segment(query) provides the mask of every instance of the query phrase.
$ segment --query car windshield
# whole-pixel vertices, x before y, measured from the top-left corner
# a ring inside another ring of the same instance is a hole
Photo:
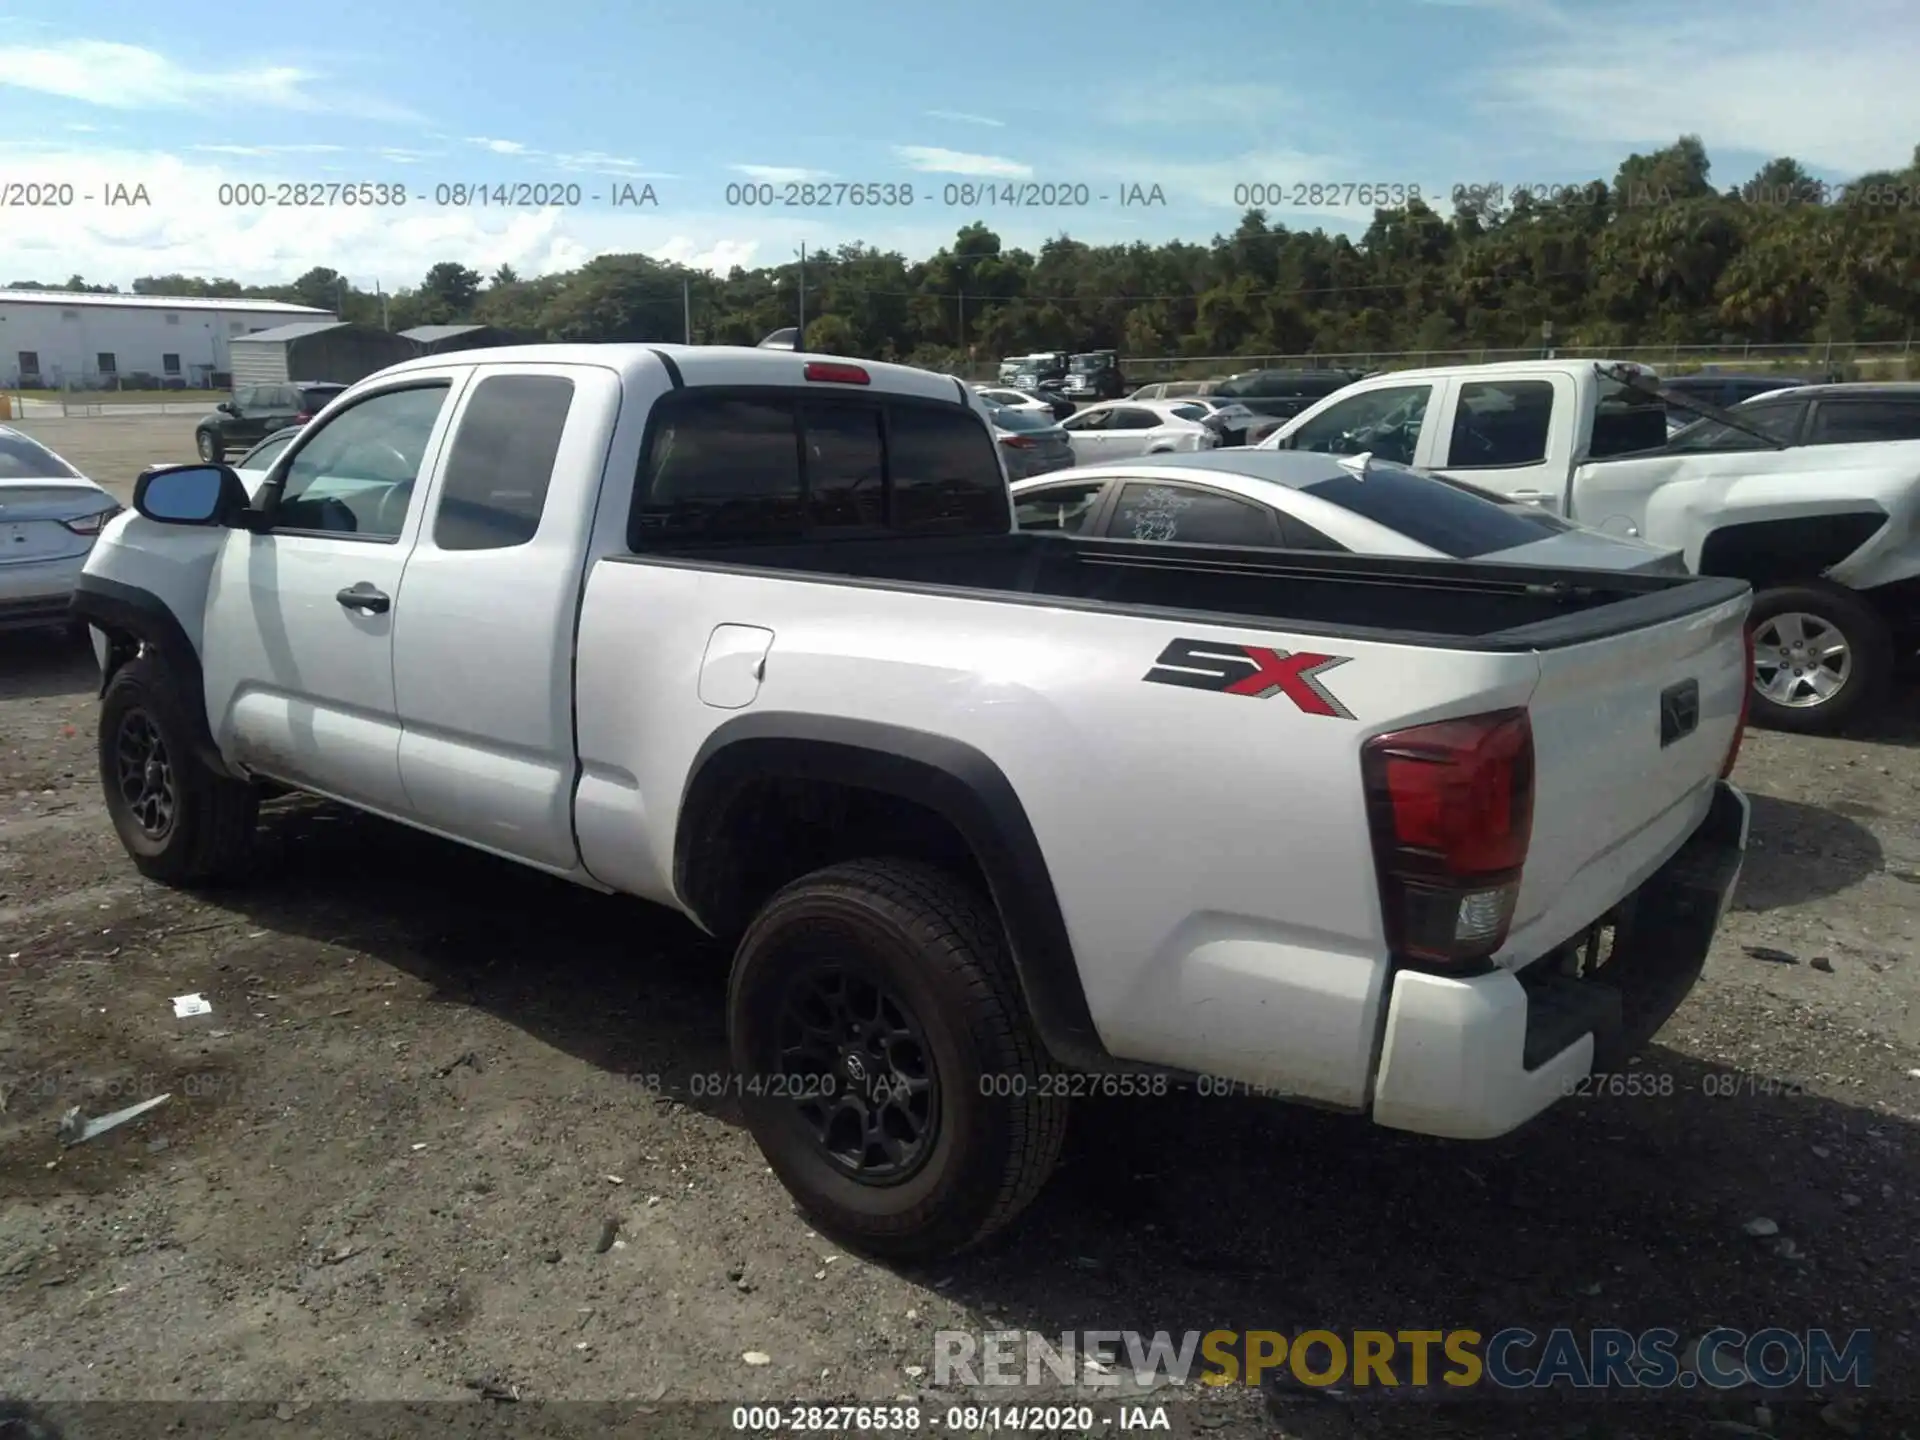
[[[1540,541],[1542,527],[1492,501],[1403,468],[1376,462],[1368,467],[1364,479],[1352,472],[1302,487],[1300,492],[1332,503],[1455,559],[1468,559]]]
[[[83,475],[50,450],[24,435],[16,433],[0,434],[0,480],[19,479],[81,479]]]
[[[253,470],[263,470],[269,468],[277,459],[294,437],[289,435],[269,439],[244,456],[238,468]]]
[[[1006,407],[993,407],[990,411],[990,418],[995,426],[1004,430],[1022,432],[1044,431],[1054,428],[1056,423],[1048,412],[1035,409],[1017,410]]]

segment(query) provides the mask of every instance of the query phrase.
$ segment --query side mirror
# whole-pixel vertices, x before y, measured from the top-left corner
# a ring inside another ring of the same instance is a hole
[[[232,401],[221,401],[215,407],[218,412],[230,415],[237,415],[237,410]]]
[[[159,523],[190,526],[226,526],[250,505],[245,484],[234,470],[224,465],[188,464],[153,467],[140,475],[134,488],[133,507],[141,516]]]

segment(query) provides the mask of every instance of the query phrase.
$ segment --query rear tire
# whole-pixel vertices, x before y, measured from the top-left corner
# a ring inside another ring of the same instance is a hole
[[[1760,591],[1755,597],[1748,624],[1756,645],[1751,715],[1755,725],[1802,734],[1833,734],[1880,701],[1892,676],[1895,656],[1890,630],[1881,615],[1852,591],[1826,582],[1810,582]]]
[[[116,671],[102,698],[98,737],[99,768],[107,809],[127,852],[143,876],[171,885],[190,886],[237,878],[247,870],[252,857],[259,801],[251,785],[214,773],[193,750],[188,698],[181,693],[175,678],[155,656],[141,654]]]
[[[930,1260],[974,1246],[1013,1220],[1040,1190],[1059,1156],[1068,1110],[1065,1096],[1044,1089],[1048,1067],[1024,1009],[1001,925],[990,904],[960,879],[929,865],[897,860],[862,860],[815,871],[779,891],[754,920],[738,946],[729,987],[729,1043],[748,1125],[771,1167],[818,1229],[850,1247],[895,1260]]]

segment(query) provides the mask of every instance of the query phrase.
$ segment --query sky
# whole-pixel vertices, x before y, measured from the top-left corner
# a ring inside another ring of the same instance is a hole
[[[1060,233],[1096,243],[1208,239],[1232,230],[1252,198],[1287,225],[1359,234],[1372,215],[1362,185],[1392,198],[1415,186],[1445,214],[1454,186],[1548,186],[1610,176],[1623,157],[1699,133],[1722,186],[1743,182],[1770,157],[1791,154],[1827,181],[1906,164],[1920,138],[1920,4],[1895,0],[1367,0],[1222,0],[1197,11],[1139,0],[988,11],[908,0],[838,0],[831,4],[553,0],[329,0],[319,11],[233,0],[188,19],[149,0],[0,0],[0,278],[115,283],[172,271],[273,284],[326,264],[365,289],[411,286],[438,260],[532,275],[573,268],[597,253],[637,251],[723,273],[857,240],[921,259],[975,219],[1028,249]],[[348,207],[335,187],[365,182],[402,204]],[[299,184],[329,203],[283,207],[281,187]],[[850,185],[882,203],[856,207]]]

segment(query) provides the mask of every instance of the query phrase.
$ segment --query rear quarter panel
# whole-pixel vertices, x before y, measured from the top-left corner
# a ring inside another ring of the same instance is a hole
[[[1484,655],[915,590],[644,562],[603,561],[589,575],[578,641],[580,779],[577,822],[586,866],[613,887],[674,904],[673,844],[680,798],[701,743],[729,715],[698,700],[700,658],[715,625],[755,625],[775,632],[754,711],[858,718],[940,734],[973,746],[999,765],[1026,808],[1065,919],[1094,1021],[1108,1050],[1124,1058],[1227,1073],[1335,1106],[1363,1105],[1387,965],[1359,768],[1359,746],[1370,734],[1431,718],[1526,703],[1539,669],[1534,655]],[[1348,714],[1310,713],[1281,693],[1262,698],[1145,681],[1168,642],[1182,638],[1329,656],[1320,680]]]

